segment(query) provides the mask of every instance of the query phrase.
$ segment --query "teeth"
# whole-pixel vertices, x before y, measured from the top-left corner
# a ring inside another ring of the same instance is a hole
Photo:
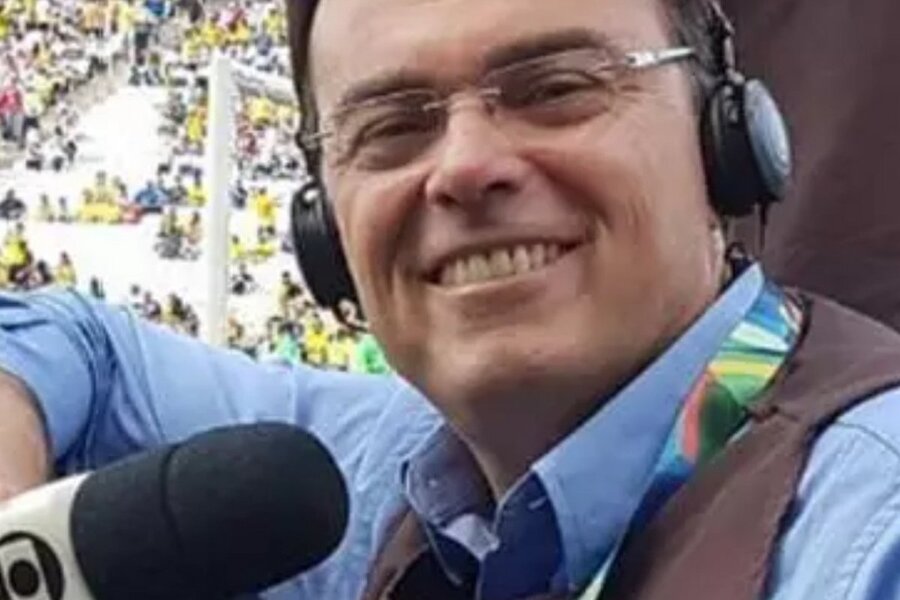
[[[513,264],[516,274],[522,274],[527,273],[530,269],[530,260],[528,251],[524,246],[520,245],[515,247],[513,255]]]
[[[447,264],[440,272],[438,280],[442,286],[452,287],[478,283],[523,274],[540,269],[555,262],[562,255],[562,248],[556,244],[534,244],[529,246],[517,245],[513,247],[495,249],[487,253],[480,253],[459,259]]]
[[[514,272],[511,258],[508,252],[501,249],[492,251],[491,256],[490,265],[492,274],[496,277],[503,277],[508,276]]]
[[[530,256],[531,268],[536,270],[546,265],[546,255],[545,246],[541,244],[538,244],[531,247]]]
[[[453,285],[464,285],[468,279],[468,273],[467,262],[460,260],[453,265],[452,270],[454,272]]]
[[[489,263],[485,256],[479,254],[471,257],[468,262],[468,277],[470,281],[475,282],[486,280],[491,277],[491,268]]]

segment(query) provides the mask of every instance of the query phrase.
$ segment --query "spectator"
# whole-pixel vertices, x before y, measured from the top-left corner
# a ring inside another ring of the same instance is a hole
[[[302,298],[302,288],[291,277],[289,272],[283,271],[280,278],[277,294],[278,309],[278,313],[282,318],[289,319],[296,316],[296,309],[295,302]]]
[[[38,260],[35,265],[30,274],[28,286],[29,289],[35,289],[47,286],[54,282],[54,278],[45,260]]]
[[[25,149],[25,166],[27,170],[40,171],[44,169],[47,158],[45,154],[45,149],[43,141],[38,130],[31,128],[26,136]]]
[[[106,296],[105,290],[101,280],[96,277],[92,277],[89,282],[89,294],[94,298],[98,300],[105,300]]]
[[[237,295],[244,295],[249,293],[256,289],[256,282],[252,275],[250,274],[246,263],[238,263],[237,272],[232,276],[230,286],[231,293]]]
[[[160,304],[153,296],[151,292],[148,290],[144,292],[143,302],[141,309],[141,314],[147,319],[151,321],[158,322],[161,320],[162,310]]]
[[[138,191],[134,198],[134,203],[138,205],[144,213],[159,212],[168,201],[166,194],[157,183],[151,180],[147,180],[145,186]]]
[[[58,284],[62,286],[74,288],[77,284],[77,275],[73,264],[70,257],[65,251],[60,254],[59,262],[56,268],[55,275],[55,279]]]
[[[71,217],[68,208],[68,202],[66,196],[60,196],[58,199],[58,206],[57,219],[59,222],[66,223],[71,222]]]
[[[123,303],[137,314],[143,314],[143,305],[144,301],[142,291],[140,286],[136,284],[131,284],[129,287],[129,291]]]
[[[358,372],[372,374],[385,374],[390,373],[391,369],[377,340],[370,333],[364,333],[356,345],[351,365],[351,370]]]
[[[231,261],[238,263],[245,261],[248,255],[247,251],[239,236],[234,234],[230,237],[229,248],[229,256]]]
[[[48,158],[51,167],[54,171],[59,172],[73,164],[77,151],[77,145],[74,140],[66,135],[62,127],[56,127],[53,138],[46,143],[50,146],[49,152],[45,153]]]
[[[187,241],[191,246],[198,247],[202,240],[202,223],[201,214],[197,209],[191,212],[185,233]]]
[[[308,321],[304,328],[303,347],[304,357],[304,361],[312,365],[319,366],[325,366],[327,363],[329,341],[329,336],[322,320],[316,313],[312,313],[309,317]]]
[[[171,293],[167,297],[161,312],[161,324],[168,325],[173,328],[179,328],[185,319],[186,313],[182,300],[177,294]]]
[[[195,171],[192,177],[192,181],[186,192],[186,200],[189,205],[196,208],[203,207],[207,200],[206,192],[203,185],[202,176],[200,173]]]
[[[50,202],[49,194],[41,194],[39,201],[38,213],[37,217],[39,221],[52,222],[57,220]]]
[[[286,322],[282,322],[279,326],[274,346],[274,357],[279,360],[289,364],[299,364],[301,357],[300,345],[296,329],[293,324]]]
[[[7,242],[4,247],[4,263],[8,270],[9,276],[9,280],[14,287],[21,289],[27,289],[31,270],[34,261],[34,257],[26,239],[22,236],[13,235],[7,239]]]
[[[164,213],[159,225],[158,237],[164,238],[173,237],[179,235],[180,231],[176,209],[173,207],[169,207]]]
[[[228,317],[227,326],[226,342],[229,347],[238,349],[246,352],[252,356],[255,354],[251,346],[247,343],[246,336],[246,329],[237,317],[233,314]]]
[[[8,77],[0,89],[0,127],[3,139],[13,141],[17,141],[23,138],[24,114],[24,109],[22,92],[14,77]]]
[[[17,221],[25,216],[27,208],[23,200],[18,196],[13,188],[10,188],[0,203],[0,219],[8,221]]]
[[[113,182],[109,181],[106,172],[101,170],[96,173],[94,182],[90,190],[94,200],[99,203],[108,204],[114,204],[117,198],[117,191]]]
[[[259,185],[251,197],[250,202],[256,214],[258,221],[258,229],[261,239],[271,239],[275,237],[276,233],[275,229],[276,219],[276,203],[265,186]]]
[[[349,371],[355,352],[355,343],[352,336],[349,331],[344,328],[339,328],[328,345],[327,358],[327,365],[331,368],[342,371]]]

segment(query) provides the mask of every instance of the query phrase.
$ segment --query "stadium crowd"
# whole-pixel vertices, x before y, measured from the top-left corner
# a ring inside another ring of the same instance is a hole
[[[0,4],[0,97],[0,133],[5,141],[22,150],[28,148],[30,167],[38,169],[51,166],[57,170],[72,159],[77,145],[70,135],[77,121],[77,110],[71,101],[76,92],[108,74],[125,56],[138,17],[133,1],[126,0],[10,0]]]
[[[0,45],[14,50],[0,71],[0,82],[17,90],[7,95],[29,97],[34,115],[25,110],[26,102],[10,102],[0,95],[0,119],[5,137],[24,148],[27,169],[62,171],[78,161],[78,110],[68,98],[73,90],[110,70],[112,58],[128,57],[127,85],[158,88],[166,95],[159,107],[163,123],[158,130],[167,147],[165,158],[132,189],[119,174],[98,170],[90,183],[71,196],[43,193],[32,203],[10,188],[0,202],[0,218],[8,224],[0,255],[0,288],[30,290],[49,285],[82,288],[92,296],[106,299],[105,283],[97,277],[79,279],[68,251],[53,260],[36,257],[27,236],[26,220],[77,227],[92,224],[115,226],[137,224],[148,214],[159,221],[153,249],[160,260],[194,260],[199,257],[203,234],[201,210],[207,202],[202,160],[207,127],[208,83],[204,67],[215,50],[258,70],[282,76],[288,71],[284,14],[279,2],[237,0],[206,9],[199,4],[125,0],[75,2],[22,0],[0,4]],[[254,235],[233,231],[229,248],[231,267],[230,293],[234,298],[271,297],[271,305],[263,319],[232,306],[227,325],[227,344],[255,358],[372,373],[389,371],[379,347],[350,307],[337,316],[318,308],[300,282],[283,271],[274,290],[260,283],[258,272],[287,246],[278,220],[286,201],[284,190],[304,176],[302,161],[293,140],[298,121],[296,108],[255,92],[241,93],[237,112],[236,168],[231,195],[234,210],[249,215]],[[140,316],[187,335],[197,336],[201,325],[196,309],[180,294],[148,288],[139,281],[130,283],[126,297],[114,299]],[[174,33],[167,41],[158,32],[163,23]]]

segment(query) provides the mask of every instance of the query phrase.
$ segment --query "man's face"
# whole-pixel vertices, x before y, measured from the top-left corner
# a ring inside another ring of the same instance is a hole
[[[526,135],[516,135],[475,101],[451,110],[444,133],[424,154],[399,168],[365,171],[325,158],[325,177],[349,261],[370,324],[398,371],[423,390],[449,417],[464,421],[490,410],[552,410],[582,418],[596,400],[635,373],[694,319],[716,294],[720,262],[713,235],[714,214],[708,209],[690,84],[684,70],[670,66],[629,76],[610,108],[592,118]],[[418,82],[440,91],[455,91],[480,80],[488,64],[532,57],[542,43],[589,31],[623,51],[671,47],[663,15],[655,0],[323,0],[313,28],[312,59],[318,108],[326,116],[348,92],[376,79]],[[498,252],[529,266],[517,275],[494,277],[476,257],[504,262]]]

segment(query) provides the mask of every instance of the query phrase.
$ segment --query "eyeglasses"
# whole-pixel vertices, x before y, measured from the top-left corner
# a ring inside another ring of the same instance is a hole
[[[301,136],[300,142],[309,151],[320,151],[333,164],[360,171],[383,171],[403,167],[415,161],[442,137],[451,113],[464,105],[481,104],[495,120],[527,127],[532,133],[581,123],[607,112],[613,107],[625,77],[629,74],[678,62],[694,56],[695,51],[687,46],[666,49],[632,52],[613,58],[609,51],[596,48],[583,48],[554,53],[516,63],[488,72],[474,88],[446,95],[432,89],[414,89],[388,94],[339,108],[328,116],[321,131]]]

